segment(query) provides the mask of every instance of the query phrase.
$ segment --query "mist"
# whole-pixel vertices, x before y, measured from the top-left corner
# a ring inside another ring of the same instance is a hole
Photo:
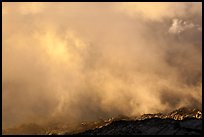
[[[54,121],[72,123],[80,122],[86,120],[95,120],[120,115],[135,116],[146,113],[153,113],[170,111],[180,107],[195,107],[201,109],[202,99],[202,3],[166,3],[130,3],[132,2],[124,3],[77,3],[36,3],[28,2],[20,3],[2,2],[2,56],[2,122],[3,128],[13,127],[20,124],[32,122],[40,124],[50,121]]]

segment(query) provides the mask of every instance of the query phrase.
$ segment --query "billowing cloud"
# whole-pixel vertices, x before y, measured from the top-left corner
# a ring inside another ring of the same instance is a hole
[[[202,7],[201,3],[190,3],[188,2],[184,3],[166,2],[160,3],[162,2],[147,2],[149,3],[141,2],[131,2],[129,3],[123,3],[118,4],[118,7],[116,7],[119,11],[120,9],[122,13],[123,12],[133,17],[138,17],[152,21],[161,21],[167,18],[180,17],[186,17],[190,15],[188,14],[195,15],[201,15]]]
[[[202,97],[202,81],[201,77],[202,53],[202,26],[201,3],[3,3],[3,27],[3,38],[2,53],[3,61],[2,74],[3,86],[2,90],[3,100],[3,127],[9,127],[28,122],[35,122],[39,124],[51,121],[68,122],[66,123],[79,122],[85,120],[92,120],[119,115],[135,116],[144,113],[153,113],[167,111],[184,106],[201,107]]]
[[[198,25],[196,25],[190,22],[177,19],[173,19],[173,21],[172,25],[169,29],[169,31],[170,33],[179,34],[187,30],[192,29],[198,29],[196,30],[201,31],[201,27]]]

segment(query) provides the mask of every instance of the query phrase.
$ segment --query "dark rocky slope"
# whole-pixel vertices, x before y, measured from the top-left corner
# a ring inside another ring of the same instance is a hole
[[[182,108],[167,114],[146,114],[134,119],[130,119],[126,118],[114,120],[104,126],[97,128],[85,131],[86,132],[79,133],[76,135],[201,135],[202,133],[202,112],[197,109],[192,109]]]
[[[132,121],[134,120],[129,121],[121,120],[113,122],[107,126],[101,127],[103,128],[98,128],[91,130],[86,131],[78,134],[76,135],[200,135],[202,132],[202,121],[198,119],[190,118],[185,119],[181,121],[178,121],[171,119],[149,118],[151,119],[140,120]]]
[[[73,125],[57,123],[46,126],[42,126],[35,124],[26,124],[15,128],[3,130],[3,134],[30,134],[37,135],[41,134],[46,135],[46,134],[51,135],[202,135],[202,113],[200,110],[196,109],[185,108],[181,108],[170,113],[147,114],[137,117],[131,118],[124,116],[120,116],[113,118],[92,122],[84,122],[74,126]]]

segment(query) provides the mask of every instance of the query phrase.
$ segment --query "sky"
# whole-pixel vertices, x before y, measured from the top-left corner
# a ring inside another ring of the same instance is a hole
[[[146,113],[154,113],[171,111],[181,107],[195,107],[201,109],[202,101],[202,26],[202,2],[185,3],[167,2],[163,3],[155,2],[121,2],[102,2],[86,2],[68,3],[36,2],[22,3],[2,2],[2,8],[2,91],[3,98],[2,111],[2,121],[3,129],[25,123],[35,123],[42,124],[55,121],[60,122],[75,123],[87,120],[98,120],[102,118],[107,118],[119,115],[134,116]]]

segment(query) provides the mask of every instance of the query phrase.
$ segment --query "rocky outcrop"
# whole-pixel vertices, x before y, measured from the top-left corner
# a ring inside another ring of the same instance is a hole
[[[201,135],[202,133],[202,112],[197,109],[183,108],[181,108],[170,113],[164,114],[160,113],[156,114],[145,114],[139,117],[131,119],[126,118],[114,120],[114,119],[111,120],[103,126],[80,133],[77,134],[80,135]]]
[[[166,118],[168,119],[154,118],[149,118],[151,119],[138,120],[132,121],[134,120],[127,121],[123,120],[115,121],[108,125],[101,128],[98,128],[91,130],[86,131],[82,133],[77,134],[80,135],[200,135],[202,132],[202,122],[200,119],[192,118],[188,118],[180,121],[172,119]]]
[[[48,126],[40,126],[36,124],[27,124],[14,128],[3,130],[3,134],[16,134],[20,135],[25,134],[40,135],[38,134],[49,135],[202,135],[202,113],[200,110],[196,109],[185,108],[181,108],[169,113],[145,114],[138,117],[134,117],[120,116],[108,119],[91,122],[83,122],[77,125],[73,126],[73,125],[57,123],[53,123]]]

